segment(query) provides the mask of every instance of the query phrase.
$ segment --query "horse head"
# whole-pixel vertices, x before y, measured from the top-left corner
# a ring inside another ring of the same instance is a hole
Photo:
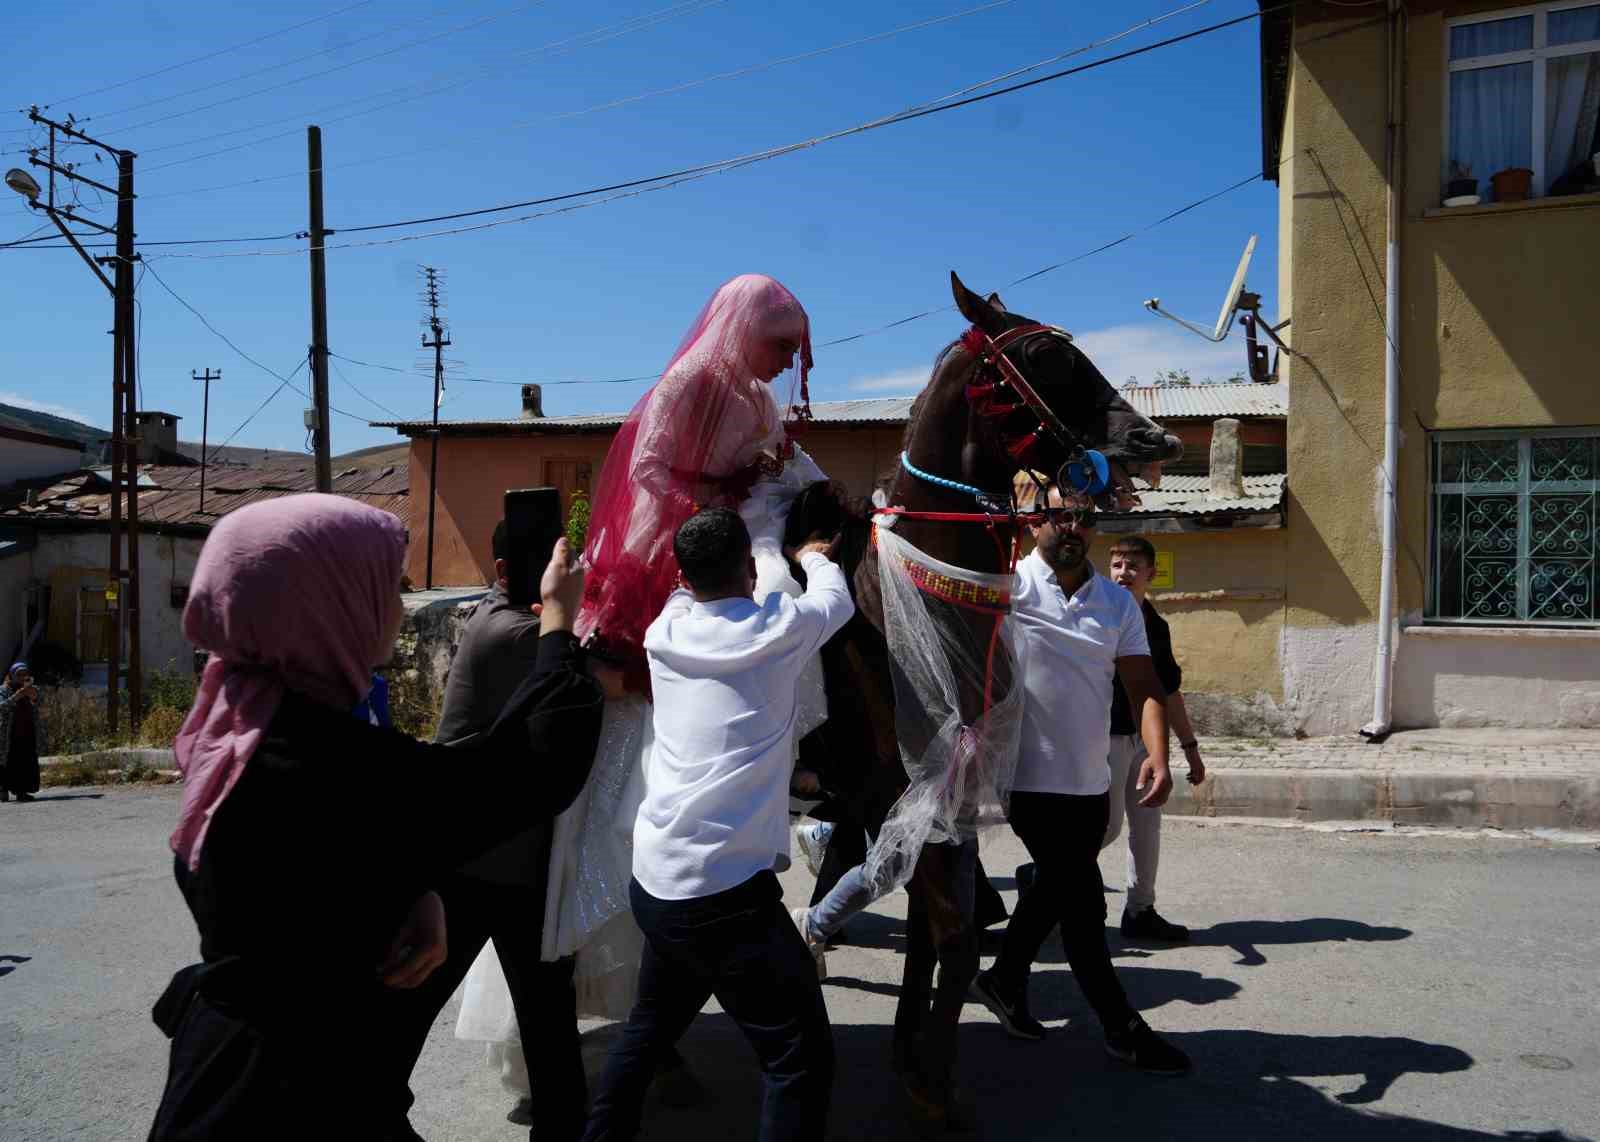
[[[1098,450],[1108,459],[1110,486],[1100,497],[1104,507],[1134,502],[1131,474],[1141,474],[1153,487],[1160,479],[1160,464],[1182,456],[1182,443],[1128,403],[1065,331],[1048,325],[1006,340],[1006,332],[1041,324],[1006,309],[996,293],[984,298],[967,288],[952,271],[952,290],[958,311],[992,343],[1001,341],[1003,354],[1066,430],[1065,435],[1041,424],[1041,416],[1013,393],[990,402],[991,415],[971,417],[975,423],[961,457],[968,481],[984,488],[1008,489],[1018,469],[1036,470],[1053,480],[1080,448]],[[976,354],[946,351],[936,366],[927,390],[930,395],[940,386],[972,399],[979,360]]]

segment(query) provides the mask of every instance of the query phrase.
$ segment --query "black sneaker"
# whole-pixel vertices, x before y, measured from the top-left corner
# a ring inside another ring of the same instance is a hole
[[[1139,1015],[1135,1015],[1123,1031],[1106,1031],[1105,1047],[1108,1055],[1147,1073],[1162,1075],[1185,1074],[1192,1070],[1192,1062],[1184,1052],[1158,1036]]]
[[[533,1125],[533,1106],[531,1097],[522,1097],[507,1115],[506,1120],[511,1124],[525,1127]]]
[[[1153,906],[1135,914],[1125,909],[1122,916],[1120,930],[1124,937],[1175,943],[1189,942],[1190,931],[1184,926],[1170,922],[1159,915]]]
[[[1014,877],[1019,899],[1032,889],[1036,880],[1037,868],[1035,864],[1030,862],[1017,866],[1014,872]]]
[[[1027,1007],[1025,988],[1021,996],[1011,997],[994,977],[993,971],[985,971],[976,978],[970,987],[970,994],[989,1009],[999,1020],[1007,1033],[1014,1038],[1030,1041],[1039,1041],[1046,1035],[1046,1028],[1031,1016]]]

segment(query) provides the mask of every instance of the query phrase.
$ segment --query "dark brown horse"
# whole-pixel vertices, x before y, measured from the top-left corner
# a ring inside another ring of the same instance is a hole
[[[1129,473],[1181,455],[1181,444],[1127,404],[1065,332],[1008,312],[995,294],[984,300],[951,275],[956,305],[975,330],[945,349],[914,406],[904,442],[906,459],[893,478],[888,501],[907,512],[896,523],[895,534],[944,564],[990,574],[1008,572],[1014,523],[1002,512],[992,524],[920,519],[916,513],[972,514],[1011,503],[1014,475],[1023,466],[1052,478],[1084,448],[1098,449],[1110,461],[1111,483],[1101,502],[1125,501],[1133,489]],[[961,1115],[954,1096],[955,1037],[962,1006],[978,967],[977,932],[961,870],[971,871],[956,843],[924,844],[909,880],[907,952],[895,1026],[895,1054],[913,1118],[928,1128],[957,1123]],[[907,697],[887,648],[877,547],[858,542],[859,562],[852,575],[859,616],[823,651],[829,671],[830,739],[859,743],[871,752],[868,784],[902,791],[908,782],[896,733],[896,691]],[[984,647],[1002,616],[929,598],[929,611],[948,645]],[[1005,663],[981,685],[963,684],[959,698],[961,721],[969,726],[1012,685]],[[790,534],[811,532],[811,513],[802,501],[791,520]],[[992,360],[995,345],[1023,380],[990,388],[1009,371]],[[986,507],[969,491],[956,490],[927,476],[986,492]],[[1019,398],[1019,387],[1047,407]]]

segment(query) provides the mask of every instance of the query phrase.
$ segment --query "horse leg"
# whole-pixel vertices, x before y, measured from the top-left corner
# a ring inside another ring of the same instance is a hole
[[[978,953],[970,886],[963,888],[963,878],[971,881],[977,843],[925,845],[910,885],[913,903],[908,915],[908,948],[901,999],[896,1021],[896,1050],[914,1123],[929,1128],[965,1125],[971,1115],[958,1106],[953,1079],[958,1025],[969,986],[977,971]],[[939,965],[938,986],[932,987],[934,962]]]
[[[918,877],[915,872],[908,885],[907,947],[903,967],[902,986],[896,1009],[894,1028],[894,1056],[897,1069],[904,1073],[916,1067],[916,1043],[928,1018],[935,965],[938,959],[927,914],[927,904]],[[919,857],[918,871],[923,864]]]

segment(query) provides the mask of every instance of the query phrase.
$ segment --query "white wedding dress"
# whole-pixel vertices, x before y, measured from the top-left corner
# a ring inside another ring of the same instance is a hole
[[[637,976],[643,939],[629,909],[628,890],[632,874],[632,833],[653,745],[651,705],[639,696],[606,703],[600,741],[589,780],[575,802],[555,820],[543,930],[542,958],[547,961],[574,955],[578,1016],[623,1021],[637,996]],[[783,533],[794,499],[810,484],[828,479],[798,445],[778,479],[757,484],[739,510],[751,534],[757,570],[756,599],[778,591],[795,596],[801,593],[782,552]],[[521,1062],[520,1040],[508,986],[492,944],[486,944],[464,980],[456,1034],[459,1039],[489,1043],[490,1057],[507,1086],[526,1094],[526,1074]],[[798,683],[795,742],[827,718],[820,656],[812,656]]]

